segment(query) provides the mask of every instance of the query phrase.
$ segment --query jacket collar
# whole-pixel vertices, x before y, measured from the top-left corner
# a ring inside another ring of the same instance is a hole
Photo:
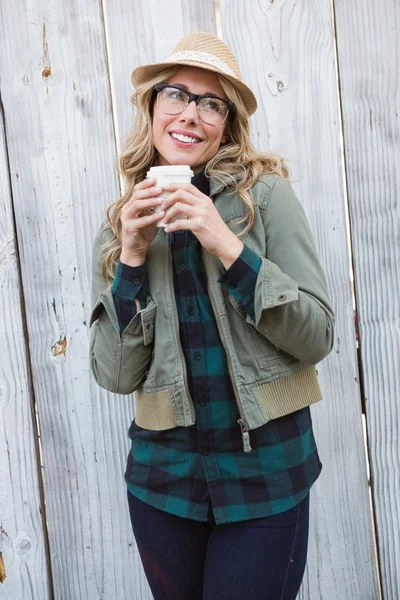
[[[221,182],[221,181],[205,175],[205,171],[204,169],[192,177],[191,183],[200,190],[200,191],[208,196],[214,197],[219,193],[226,187],[226,183]],[[232,179],[236,182],[239,178],[241,174],[241,170],[231,175]]]
[[[215,196],[228,186],[224,183],[217,179],[211,177],[210,180],[210,196],[213,197]],[[231,175],[232,179],[236,182],[240,177],[241,176],[241,172],[239,171]]]

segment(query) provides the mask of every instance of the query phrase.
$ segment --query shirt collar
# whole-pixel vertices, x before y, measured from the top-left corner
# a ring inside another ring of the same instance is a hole
[[[210,181],[208,177],[204,174],[204,168],[203,170],[199,172],[192,177],[191,182],[199,191],[208,196],[210,196]]]

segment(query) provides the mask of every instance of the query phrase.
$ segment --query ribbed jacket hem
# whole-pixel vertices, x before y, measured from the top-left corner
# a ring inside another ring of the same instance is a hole
[[[168,390],[164,390],[152,393],[137,390],[136,395],[136,412],[135,421],[138,426],[146,429],[157,430],[172,429],[178,425],[170,394]]]
[[[309,365],[303,369],[269,382],[264,383],[254,387],[253,390],[257,401],[262,408],[268,420],[274,419],[299,410],[322,399],[322,395],[314,365]]]
[[[251,389],[251,393],[258,407],[252,414],[246,414],[247,419],[250,429],[256,428],[271,420],[294,412],[321,400],[322,396],[316,373],[316,366],[310,365],[275,380],[258,385]],[[140,427],[151,430],[162,430],[171,429],[178,426],[188,426],[195,422],[180,422],[176,414],[170,392],[166,390],[154,392],[145,392],[139,389],[136,393],[136,424]]]

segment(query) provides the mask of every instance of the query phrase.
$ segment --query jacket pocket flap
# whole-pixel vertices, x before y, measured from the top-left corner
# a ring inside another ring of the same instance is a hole
[[[157,306],[151,297],[147,306],[141,313],[141,317],[143,332],[144,341],[144,345],[148,345],[153,341],[154,333],[154,325],[157,307]]]

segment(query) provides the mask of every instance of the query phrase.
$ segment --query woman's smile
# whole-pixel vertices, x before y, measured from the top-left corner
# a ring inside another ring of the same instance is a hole
[[[178,147],[187,148],[192,147],[202,142],[201,138],[193,134],[193,133],[180,130],[175,130],[169,133],[174,142]]]

